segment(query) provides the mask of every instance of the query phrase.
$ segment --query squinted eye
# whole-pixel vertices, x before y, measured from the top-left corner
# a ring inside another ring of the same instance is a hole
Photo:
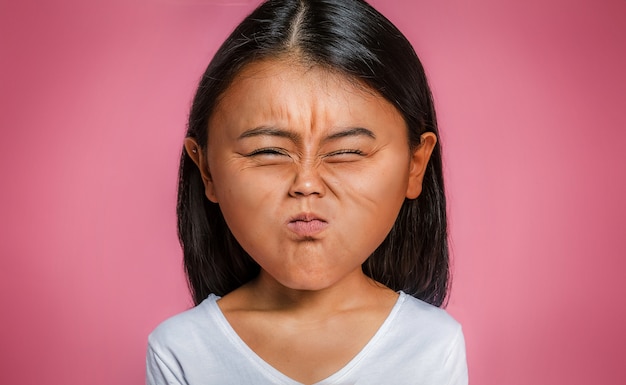
[[[287,152],[283,149],[270,147],[271,148],[264,148],[256,149],[245,155],[245,156],[249,157],[260,156],[288,156]]]
[[[327,161],[334,162],[344,162],[355,161],[361,159],[365,154],[361,150],[355,149],[344,149],[327,153],[324,157]]]

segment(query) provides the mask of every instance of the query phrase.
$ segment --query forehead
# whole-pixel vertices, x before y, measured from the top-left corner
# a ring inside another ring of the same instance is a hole
[[[371,120],[390,119],[405,122],[395,107],[362,81],[319,65],[306,63],[301,60],[288,57],[255,61],[245,66],[236,76],[220,98],[209,122],[209,126],[248,127],[263,124],[283,126],[306,126],[317,129],[327,126],[364,126]]]
[[[246,65],[236,74],[231,83],[220,97],[220,102],[244,88],[247,93],[252,91],[257,93],[272,92],[287,86],[297,86],[300,92],[307,88],[318,97],[323,96],[330,87],[336,95],[338,89],[347,93],[356,93],[363,97],[382,98],[379,94],[361,80],[334,69],[319,65],[291,55],[284,55],[279,57],[254,61]]]

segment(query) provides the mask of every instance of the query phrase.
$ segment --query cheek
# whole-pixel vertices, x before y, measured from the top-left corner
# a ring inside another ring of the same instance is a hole
[[[343,195],[350,200],[358,203],[365,208],[369,207],[376,211],[380,210],[384,211],[390,207],[399,206],[405,198],[409,175],[408,166],[401,167],[408,162],[404,157],[392,156],[381,160],[372,161],[371,164],[364,164],[358,168],[337,169],[332,176],[332,181],[337,187],[339,198]]]
[[[284,173],[262,172],[258,170],[245,170],[224,168],[215,173],[214,178],[215,191],[218,199],[218,203],[229,228],[242,245],[247,244],[252,240],[259,238],[264,238],[263,232],[269,230],[271,219],[276,217],[276,213],[271,210],[276,210],[276,201],[286,194],[284,188],[286,177]]]
[[[341,213],[350,218],[350,223],[347,227],[352,227],[360,232],[358,236],[361,242],[370,243],[375,247],[385,238],[395,221],[401,206],[405,200],[408,178],[408,165],[405,169],[397,165],[406,163],[406,159],[402,159],[381,163],[379,167],[366,167],[361,172],[347,171],[333,174],[333,180],[337,185],[337,196],[342,209]]]
[[[218,203],[226,224],[235,238],[244,249],[249,253],[255,255],[255,245],[263,244],[263,240],[267,238],[263,232],[268,230],[268,226],[266,218],[270,215],[262,210],[266,209],[261,203],[264,196],[259,189],[245,188],[241,185],[233,184],[220,191],[220,199]]]
[[[216,161],[217,166],[212,172],[214,189],[218,200],[220,204],[258,207],[266,199],[268,195],[275,195],[280,193],[282,186],[287,178],[284,168],[274,167],[247,167],[241,158],[228,161]]]

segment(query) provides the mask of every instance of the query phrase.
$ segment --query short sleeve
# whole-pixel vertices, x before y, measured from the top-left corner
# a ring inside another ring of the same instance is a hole
[[[175,373],[162,359],[153,348],[150,344],[148,347],[146,359],[146,385],[187,385],[181,373]]]
[[[467,366],[465,342],[461,327],[459,328],[451,346],[448,356],[445,363],[446,370],[450,375],[447,385],[468,385],[468,370]]]

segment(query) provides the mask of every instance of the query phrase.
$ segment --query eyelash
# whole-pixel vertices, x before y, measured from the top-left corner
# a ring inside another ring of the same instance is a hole
[[[287,155],[285,150],[279,148],[275,148],[271,147],[269,148],[262,148],[254,150],[246,155],[247,157],[251,157],[259,155]]]
[[[245,155],[247,157],[251,157],[263,155],[278,156],[289,156],[287,152],[283,149],[279,148],[268,147],[270,148],[264,148],[256,149]],[[364,152],[360,150],[356,149],[343,149],[328,153],[323,156],[324,158],[341,155],[354,155],[363,156]]]
[[[335,151],[325,155],[325,157],[337,155],[349,154],[360,155],[364,155],[364,154],[361,150],[355,149],[345,149],[341,150]]]

